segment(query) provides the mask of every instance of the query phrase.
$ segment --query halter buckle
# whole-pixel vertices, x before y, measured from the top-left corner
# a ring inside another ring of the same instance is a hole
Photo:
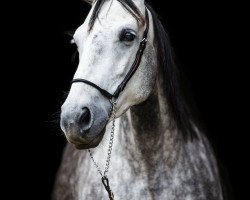
[[[146,43],[148,41],[147,38],[144,37],[141,42],[142,43]]]

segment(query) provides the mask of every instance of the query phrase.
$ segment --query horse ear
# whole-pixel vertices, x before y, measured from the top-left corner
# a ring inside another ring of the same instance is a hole
[[[92,5],[95,0],[82,0],[85,2],[91,5]]]
[[[136,5],[140,8],[144,7],[145,3],[145,0],[133,0],[133,1],[135,4]]]
[[[145,4],[145,0],[133,0],[136,2],[143,4]]]

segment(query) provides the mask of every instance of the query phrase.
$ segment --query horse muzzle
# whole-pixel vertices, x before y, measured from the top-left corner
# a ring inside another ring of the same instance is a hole
[[[98,104],[89,104],[84,105],[78,102],[74,101],[74,105],[66,101],[63,105],[61,109],[61,119],[60,124],[63,131],[67,139],[70,143],[74,144],[77,149],[82,149],[93,148],[99,145],[104,135],[106,126],[109,119],[109,115],[108,111],[110,108],[110,104],[100,106],[97,102],[92,102]]]

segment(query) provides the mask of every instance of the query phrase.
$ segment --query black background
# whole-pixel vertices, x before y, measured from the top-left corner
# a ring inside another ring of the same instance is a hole
[[[3,165],[9,171],[2,171],[3,175],[8,175],[5,184],[9,197],[25,197],[25,199],[49,199],[56,172],[60,162],[63,147],[66,142],[58,125],[60,107],[65,97],[65,93],[69,88],[70,82],[76,69],[76,64],[71,62],[71,56],[75,49],[69,45],[69,38],[64,32],[77,28],[84,20],[90,7],[79,0],[58,0],[52,1],[44,0],[26,3],[21,2],[10,5],[10,11],[6,15],[8,27],[4,29],[3,41],[8,43],[7,54],[4,60],[8,63],[7,68],[8,72],[1,75],[8,80],[3,82],[6,87],[3,100],[11,104],[11,108],[4,103],[2,109],[7,109],[7,114],[3,116],[8,121],[2,126],[7,128],[2,135],[7,135],[7,139],[2,141],[3,156],[6,160]],[[245,163],[244,155],[247,145],[243,144],[248,132],[243,129],[244,113],[241,82],[241,78],[237,72],[240,68],[236,45],[239,37],[234,34],[238,29],[238,24],[235,16],[236,8],[228,3],[223,5],[213,2],[184,2],[178,1],[166,2],[164,6],[160,0],[152,0],[150,4],[154,7],[169,33],[177,57],[191,84],[194,97],[204,122],[207,126],[209,137],[217,153],[219,161],[224,167],[232,186],[236,199],[241,199],[244,185],[242,181],[245,175],[244,167]]]

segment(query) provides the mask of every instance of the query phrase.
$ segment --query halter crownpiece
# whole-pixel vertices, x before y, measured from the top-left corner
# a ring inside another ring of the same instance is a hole
[[[85,79],[73,79],[71,82],[71,84],[79,82],[82,82],[91,86],[99,90],[102,95],[111,100],[113,98],[117,99],[126,86],[128,82],[134,74],[138,68],[140,64],[142,56],[146,46],[147,41],[147,37],[149,28],[149,18],[147,8],[145,12],[146,22],[146,28],[143,35],[143,38],[140,43],[138,51],[137,51],[135,59],[129,71],[126,75],[123,81],[118,86],[114,94],[112,94],[105,90],[100,87],[94,83],[89,81]]]

